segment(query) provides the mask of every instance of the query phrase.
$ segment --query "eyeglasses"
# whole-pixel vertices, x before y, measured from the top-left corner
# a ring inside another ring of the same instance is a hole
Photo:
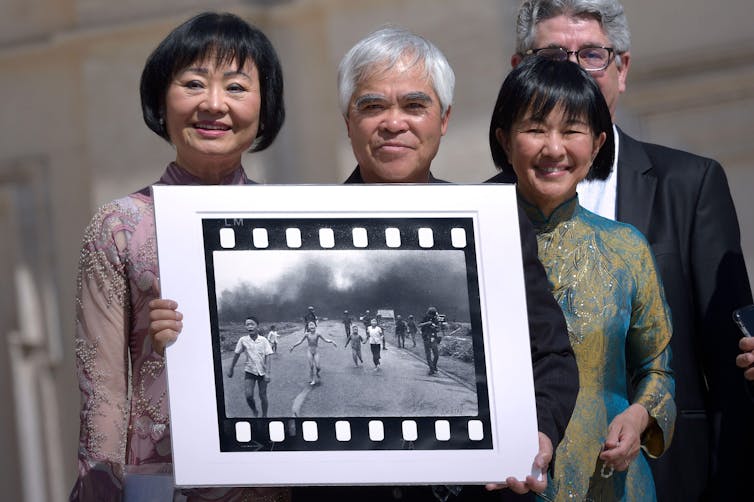
[[[586,47],[573,51],[569,51],[561,47],[547,47],[543,48],[526,50],[525,55],[535,55],[559,61],[563,61],[567,60],[571,54],[576,55],[577,63],[584,69],[588,71],[598,71],[606,69],[613,59],[614,49],[609,47]]]

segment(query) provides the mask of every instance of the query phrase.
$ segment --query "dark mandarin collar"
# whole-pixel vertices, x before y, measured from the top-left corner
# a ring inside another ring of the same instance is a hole
[[[174,185],[203,185],[205,184],[198,178],[179,166],[175,162],[171,162],[157,184]],[[217,184],[222,185],[231,185],[254,184],[247,176],[242,166],[240,164],[235,170],[230,173]]]
[[[357,166],[348,178],[344,182],[344,184],[365,184],[365,183],[361,175],[360,168],[361,167]],[[434,177],[430,170],[429,177],[429,183],[449,183],[448,181],[442,180]]]
[[[517,192],[520,207],[522,208],[538,232],[541,231],[549,231],[560,223],[572,218],[576,210],[579,206],[578,201],[578,194],[559,205],[548,218],[544,214],[538,207],[530,203],[523,198],[519,192]]]

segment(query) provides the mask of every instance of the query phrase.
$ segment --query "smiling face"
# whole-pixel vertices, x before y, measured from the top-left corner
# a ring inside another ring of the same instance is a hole
[[[569,51],[574,51],[587,47],[613,47],[611,42],[596,19],[589,17],[573,17],[566,15],[560,15],[555,17],[541,21],[536,25],[533,43],[533,48],[560,47]],[[619,96],[626,88],[626,82],[630,61],[630,52],[626,52],[621,55],[621,63],[619,67],[614,59],[604,70],[589,72],[599,86],[614,119]],[[520,60],[520,56],[514,56],[513,61],[516,65]],[[570,55],[571,60],[575,62],[575,55]]]
[[[556,207],[576,195],[576,185],[586,177],[591,165],[606,137],[605,132],[595,137],[587,122],[583,119],[571,120],[564,114],[561,106],[557,106],[543,119],[539,120],[531,116],[530,112],[525,113],[523,117],[515,122],[509,134],[497,128],[497,138],[506,154],[516,174],[518,190],[525,199],[539,208],[548,217]]]
[[[217,183],[241,164],[241,155],[250,148],[257,135],[261,102],[259,79],[256,67],[250,60],[239,70],[236,62],[217,66],[213,56],[204,62],[198,62],[177,73],[167,90],[165,102],[165,112],[166,126],[170,139],[176,150],[176,163],[206,183]]]
[[[398,62],[395,66],[387,70],[374,73],[358,85],[351,99],[345,120],[353,151],[360,168],[362,177],[366,183],[423,183],[428,181],[430,165],[438,150],[441,138],[446,133],[450,112],[450,108],[443,116],[439,99],[422,68]]]

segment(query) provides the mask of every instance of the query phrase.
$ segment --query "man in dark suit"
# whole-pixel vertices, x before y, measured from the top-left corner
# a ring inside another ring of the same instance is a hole
[[[603,216],[632,224],[646,236],[654,252],[662,278],[673,321],[672,349],[678,413],[673,444],[663,457],[651,462],[659,501],[744,500],[752,495],[749,480],[754,470],[754,456],[739,454],[754,447],[754,410],[735,362],[740,336],[730,314],[735,308],[751,303],[751,292],[740,245],[739,226],[724,172],[718,162],[678,150],[637,141],[616,127],[617,162],[609,179],[604,182],[587,182],[578,186],[581,205]],[[586,68],[598,83],[614,117],[619,95],[625,91],[630,61],[630,36],[623,6],[616,0],[527,0],[519,8],[517,24],[517,51],[512,58],[513,66],[530,54],[571,60]],[[594,51],[609,52],[607,67],[593,67]],[[489,181],[514,182],[499,174]]]
[[[385,28],[368,36],[353,47],[340,63],[338,83],[341,107],[358,166],[345,183],[445,183],[431,176],[430,168],[448,124],[454,84],[453,72],[442,53],[432,44],[418,36],[398,28]],[[537,244],[531,224],[523,215],[519,220],[530,333],[540,448],[533,464],[544,469],[549,465],[554,449],[560,441],[573,409],[578,388],[578,372],[561,310],[551,294],[544,270],[537,257]],[[294,489],[294,501],[318,498],[326,500],[358,500],[364,502],[402,499],[414,502],[444,500],[498,500],[511,494],[508,490],[486,491],[481,486],[469,486],[452,496],[458,487],[315,487]],[[522,492],[532,488],[541,490],[545,482],[530,477],[525,481],[511,479],[507,481],[511,488]]]

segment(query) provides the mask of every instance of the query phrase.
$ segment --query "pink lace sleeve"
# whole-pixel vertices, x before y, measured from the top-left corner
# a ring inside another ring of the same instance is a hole
[[[102,206],[86,229],[80,258],[76,304],[76,361],[81,398],[78,476],[69,499],[76,502],[123,501],[125,475],[168,473],[172,470],[164,358],[153,352],[148,335],[148,301],[156,295],[156,258],[150,204],[136,195]],[[285,502],[290,500],[290,491],[283,488],[214,487],[198,489],[176,489],[177,500],[234,502],[238,501]]]
[[[95,500],[120,500],[126,452],[126,437],[128,418],[128,321],[129,293],[124,261],[125,237],[118,227],[115,204],[108,204],[100,209],[86,229],[79,264],[76,306],[76,336],[75,343],[77,372],[81,395],[79,457],[79,475],[70,500],[84,501]]]

